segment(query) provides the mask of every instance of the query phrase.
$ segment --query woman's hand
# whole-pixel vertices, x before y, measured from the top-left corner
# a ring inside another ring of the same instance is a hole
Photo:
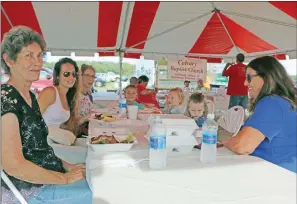
[[[78,166],[70,171],[64,174],[64,175],[66,179],[68,184],[75,183],[73,182],[79,181],[85,179],[86,173],[86,169],[81,165],[79,166]]]
[[[90,115],[87,115],[79,118],[78,122],[79,124],[80,125],[90,120],[88,119],[91,117],[91,113]]]
[[[65,161],[64,165],[64,169],[68,172],[73,170],[77,168],[84,168],[85,170],[85,167],[86,169],[85,164],[73,164],[67,163],[67,165]]]

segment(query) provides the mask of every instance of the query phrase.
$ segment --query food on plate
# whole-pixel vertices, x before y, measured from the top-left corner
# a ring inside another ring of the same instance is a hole
[[[113,136],[104,135],[100,135],[96,137],[92,137],[91,140],[91,144],[111,144],[118,143],[114,136],[112,135]]]
[[[141,114],[162,114],[162,111],[160,109],[156,108],[144,108],[143,110],[139,111]]]
[[[106,122],[112,122],[116,121],[116,117],[115,119],[112,115],[104,113],[105,114],[95,114],[95,119],[100,120],[102,120]]]
[[[127,144],[132,143],[134,142],[134,138],[133,133],[130,133],[125,139],[121,140],[118,138],[117,138],[113,135],[109,136],[105,134],[103,135],[95,136],[91,137],[90,142],[92,144],[110,144],[123,143]]]

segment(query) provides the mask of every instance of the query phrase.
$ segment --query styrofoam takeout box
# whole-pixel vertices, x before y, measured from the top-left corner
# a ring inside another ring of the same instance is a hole
[[[167,151],[169,155],[174,154],[174,155],[181,154],[186,154],[190,153],[195,145],[197,145],[197,141],[194,134],[198,128],[198,127],[195,121],[191,118],[187,117],[183,115],[175,114],[162,114],[164,115],[160,115],[163,125],[164,124],[166,128],[166,145]],[[148,124],[152,124],[154,116],[150,116],[147,120]],[[150,134],[150,129],[147,135],[149,136]]]
[[[191,136],[196,129],[198,129],[198,127],[194,119],[188,117],[183,115],[175,114],[162,114],[164,115],[159,115],[162,121],[162,122],[166,127],[167,136],[174,135],[182,135]],[[153,115],[152,115],[147,119],[147,123],[150,125],[151,125],[155,116]]]
[[[89,136],[87,140],[87,144],[92,148],[94,152],[98,152],[102,153],[107,152],[116,152],[129,151],[132,147],[134,144],[138,143],[138,142],[135,136],[134,138],[134,142],[132,143],[126,144],[122,143],[110,144],[91,144],[90,140],[92,136],[107,135],[113,136],[112,135],[116,138],[123,140],[130,134],[131,134],[130,130],[126,128],[93,128],[91,131]]]

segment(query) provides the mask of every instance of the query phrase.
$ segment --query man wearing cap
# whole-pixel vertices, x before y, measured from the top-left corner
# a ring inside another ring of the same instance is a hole
[[[222,73],[222,76],[229,77],[228,83],[227,94],[228,95],[230,95],[229,109],[235,106],[241,106],[245,109],[247,108],[248,102],[248,90],[247,86],[244,85],[245,79],[245,64],[243,64],[245,58],[243,54],[239,53],[236,57],[236,64],[234,63],[227,63]]]

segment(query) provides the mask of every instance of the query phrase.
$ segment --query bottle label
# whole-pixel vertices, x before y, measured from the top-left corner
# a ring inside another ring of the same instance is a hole
[[[127,104],[125,103],[120,103],[119,106],[119,108],[126,108],[127,106]]]
[[[166,147],[166,136],[151,136],[150,139],[150,149],[158,150],[165,149]]]
[[[202,142],[206,144],[216,144],[217,142],[217,134],[213,133],[203,133],[203,137]]]

